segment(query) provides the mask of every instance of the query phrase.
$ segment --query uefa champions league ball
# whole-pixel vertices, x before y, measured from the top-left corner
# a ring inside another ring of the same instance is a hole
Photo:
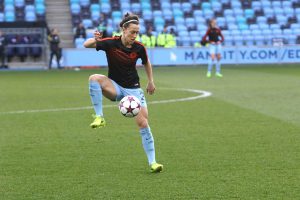
[[[141,109],[141,105],[139,99],[134,96],[125,96],[119,103],[119,109],[122,115],[126,117],[135,117],[139,113]]]

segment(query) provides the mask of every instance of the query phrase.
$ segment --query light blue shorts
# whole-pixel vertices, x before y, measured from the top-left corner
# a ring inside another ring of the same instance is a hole
[[[221,54],[222,46],[221,44],[211,44],[209,45],[210,53],[211,54],[216,54],[214,55],[218,54]]]
[[[117,93],[117,97],[116,97],[115,101],[120,101],[123,97],[128,96],[134,96],[138,98],[140,100],[142,108],[143,107],[147,107],[147,105],[143,90],[140,88],[125,88],[119,85],[114,81],[110,79],[112,82],[115,88]]]

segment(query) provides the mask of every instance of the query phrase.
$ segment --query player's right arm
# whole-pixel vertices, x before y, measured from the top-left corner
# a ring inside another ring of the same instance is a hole
[[[87,48],[96,48],[97,44],[97,41],[100,41],[102,37],[102,34],[104,34],[98,31],[95,31],[94,34],[94,38],[91,38],[85,41],[84,43],[84,47]]]

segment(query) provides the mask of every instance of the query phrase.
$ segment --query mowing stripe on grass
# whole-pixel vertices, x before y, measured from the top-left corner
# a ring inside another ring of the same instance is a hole
[[[181,98],[165,100],[161,100],[148,102],[148,104],[156,104],[171,103],[178,102],[189,101],[208,97],[212,95],[212,93],[207,91],[193,89],[175,88],[162,88],[160,89],[167,90],[185,91],[198,94],[197,96]],[[31,113],[50,112],[68,111],[85,110],[91,109],[94,107],[90,106],[86,106],[84,107],[80,107],[62,108],[44,109],[28,110],[10,111],[4,112],[0,112],[1,115],[8,114],[16,114]],[[104,105],[103,107],[107,108],[111,107],[115,107],[117,105]]]

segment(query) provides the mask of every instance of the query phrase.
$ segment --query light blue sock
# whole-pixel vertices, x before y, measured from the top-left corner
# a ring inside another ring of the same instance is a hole
[[[221,73],[221,65],[220,61],[217,61],[216,64],[216,73]]]
[[[213,63],[212,59],[209,59],[208,64],[208,72],[211,72],[212,71]]]
[[[99,83],[95,81],[90,81],[89,84],[89,88],[91,99],[95,112],[97,116],[103,116],[102,103],[102,90]]]
[[[140,129],[140,135],[141,133],[143,147],[148,159],[149,165],[156,162],[155,157],[155,153],[154,140],[151,131],[150,127],[148,127]]]

